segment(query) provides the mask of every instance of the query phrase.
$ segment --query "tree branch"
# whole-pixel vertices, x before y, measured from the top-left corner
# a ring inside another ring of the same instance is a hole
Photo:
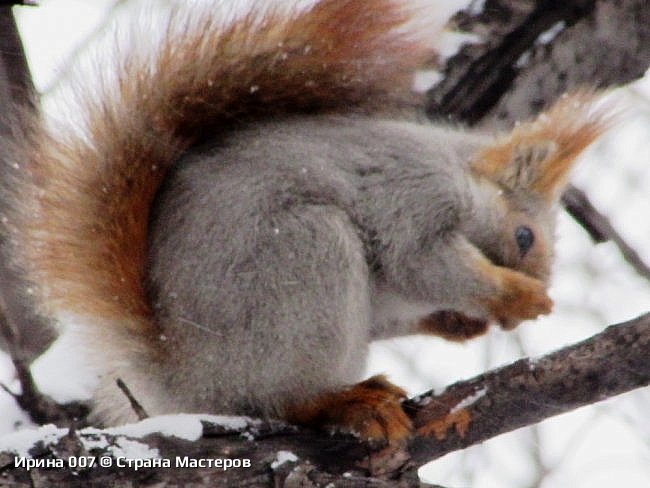
[[[11,267],[8,233],[2,222],[0,226],[0,311],[0,348],[8,349],[14,360],[19,363],[28,363],[48,346],[54,338],[54,332],[44,319],[36,315],[24,292],[28,287],[17,271]],[[23,48],[11,7],[0,7],[0,108],[0,162],[4,162],[7,149],[3,141],[10,137],[23,137],[26,129],[20,117],[16,116],[15,108],[37,110],[35,93]],[[0,171],[0,178],[7,177]],[[2,203],[0,198],[0,213]]]
[[[624,239],[616,230],[612,225],[607,217],[599,212],[593,205],[583,191],[572,185],[571,184],[562,197],[562,201],[568,213],[577,221],[582,225],[595,243],[601,243],[609,240],[615,243],[618,247],[623,257],[636,271],[640,275],[650,281],[650,266],[644,262],[637,252]]]
[[[371,447],[350,436],[322,434],[276,422],[248,421],[246,426],[237,428],[204,420],[200,440],[190,442],[156,434],[137,439],[151,449],[158,449],[159,458],[175,461],[176,456],[194,459],[223,457],[252,460],[250,469],[233,469],[157,470],[147,467],[134,472],[133,467],[92,468],[83,472],[84,483],[98,485],[109,479],[115,484],[127,479],[146,487],[164,481],[170,484],[199,482],[213,486],[269,485],[282,486],[321,486],[344,478],[352,486],[395,486],[394,480],[400,479],[400,486],[418,486],[416,467],[443,455],[518,428],[650,384],[650,313],[627,322],[612,326],[592,338],[536,359],[523,359],[509,365],[452,385],[439,395],[429,392],[406,402],[405,409],[414,421],[416,435],[405,445],[389,448]],[[32,456],[42,459],[64,459],[71,455],[116,456],[117,448],[125,443],[117,428],[100,433],[96,429],[78,431],[66,436],[64,429],[53,444],[37,444],[30,452]],[[26,470],[15,467],[13,454],[0,452],[0,473],[7,482],[26,483],[33,475],[55,486],[73,482],[79,474],[69,470]],[[287,451],[295,455],[296,460],[272,467],[279,451]],[[110,437],[106,447],[90,452],[86,445],[97,445],[98,436]]]
[[[8,107],[10,102],[17,102],[21,104],[30,104],[33,100],[33,87],[22,44],[20,40],[11,8],[5,7],[0,3],[0,99],[4,107]],[[0,123],[7,121],[0,119]]]
[[[34,6],[38,6],[38,0],[0,0],[0,7],[16,5]]]
[[[628,83],[643,76],[650,63],[650,11],[646,0],[570,0],[563,2],[552,0],[487,0],[481,12],[464,11],[454,17],[453,22],[459,30],[476,35],[481,41],[466,45],[446,63],[443,80],[429,91],[428,113],[434,117],[449,118],[471,124],[511,124],[518,120],[529,119],[562,94],[583,86],[603,88]]]
[[[474,124],[487,117],[499,102],[512,90],[521,71],[517,61],[535,45],[538,36],[560,21],[570,26],[589,16],[594,7],[594,2],[589,0],[575,0],[566,2],[527,0],[487,1],[481,13],[475,14],[465,11],[458,14],[453,21],[459,30],[478,35],[481,42],[464,46],[459,53],[448,61],[442,82],[429,91],[430,102],[428,112],[432,116],[443,115],[459,121]],[[536,107],[535,114],[542,107]]]
[[[603,332],[586,340],[535,360],[522,359],[510,365],[448,387],[442,394],[435,396],[428,395],[409,402],[407,407],[420,434],[411,445],[410,451],[413,459],[424,462],[437,458],[453,450],[460,449],[523,426],[537,423],[544,419],[650,384],[650,313],[625,323],[609,327]],[[459,403],[474,396],[477,400],[464,408],[459,408]]]

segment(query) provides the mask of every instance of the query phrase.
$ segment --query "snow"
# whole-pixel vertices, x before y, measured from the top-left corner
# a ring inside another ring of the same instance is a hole
[[[119,438],[114,441],[116,445],[110,446],[108,450],[114,458],[137,459],[150,459],[161,458],[158,449],[153,449],[143,443],[123,438]]]
[[[276,469],[282,465],[288,462],[295,462],[299,459],[295,454],[289,451],[280,450],[276,454],[276,458],[271,464],[271,469]]]
[[[109,432],[92,428],[80,430],[80,440],[88,452],[94,449],[107,449],[115,457],[123,457],[129,459],[144,459],[160,457],[157,449],[152,449],[143,443],[128,439],[123,436],[118,436],[110,441],[105,435]],[[26,429],[0,437],[0,452],[11,452],[20,457],[31,457],[29,452],[36,444],[41,443],[45,446],[51,446],[57,444],[64,436],[68,434],[68,430],[50,424],[34,429]]]
[[[75,340],[73,334],[65,332],[33,363],[31,370],[37,386],[42,393],[51,397],[59,403],[66,403],[74,401],[84,401],[90,399],[97,380],[97,376],[82,359],[84,357],[80,350],[81,348]]]
[[[56,444],[61,438],[67,434],[67,430],[58,428],[54,425],[50,424],[34,429],[27,429],[11,433],[0,437],[0,452],[12,452],[21,457],[29,457],[29,451],[36,443],[41,442],[46,445]]]
[[[436,50],[441,66],[445,60],[453,56],[466,44],[477,44],[482,42],[482,38],[475,34],[449,30],[445,30],[440,35],[436,41]],[[417,72],[413,82],[413,88],[415,92],[423,93],[432,88],[444,78],[438,70],[432,69]]]
[[[246,417],[218,415],[184,414],[174,414],[172,415],[163,415],[146,419],[136,423],[104,429],[103,432],[114,435],[122,435],[139,438],[155,433],[159,433],[168,436],[172,436],[190,441],[199,440],[203,432],[202,421],[208,422],[222,426],[229,430],[240,431],[260,421]]]
[[[424,93],[443,79],[443,76],[441,72],[436,70],[423,70],[416,73],[413,84],[413,90],[419,93]]]
[[[477,16],[481,14],[484,10],[485,4],[485,0],[472,0],[468,8],[468,10],[469,14],[473,16]]]
[[[554,38],[558,36],[565,28],[567,24],[563,21],[559,21],[547,30],[541,33],[535,41],[535,44],[539,46],[548,44],[552,42]],[[532,50],[525,50],[515,62],[515,66],[520,69],[524,68],[529,64],[532,54]]]
[[[87,450],[108,448],[114,457],[123,457],[129,459],[143,459],[159,457],[159,453],[145,444],[134,440],[153,434],[160,434],[166,436],[171,436],[190,441],[198,440],[202,436],[203,430],[202,421],[222,426],[228,430],[241,431],[252,425],[256,425],[259,421],[247,417],[212,415],[188,414],[174,414],[149,418],[136,423],[103,429],[90,427],[79,430],[81,440]],[[0,436],[0,451],[13,452],[20,456],[27,457],[31,448],[40,441],[45,445],[54,445],[64,436],[68,433],[67,429],[59,428],[51,424],[33,429],[26,429]],[[282,462],[290,460],[290,453],[285,453]],[[109,440],[108,435],[115,438]]]
[[[115,458],[122,457],[128,459],[151,459],[160,457],[159,450],[150,448],[147,444],[130,439],[128,439],[124,436],[119,436],[109,439],[107,431],[91,428],[87,428],[80,431],[81,434],[80,439],[86,451],[90,452],[95,449],[102,450],[106,450]]]
[[[531,51],[529,50],[525,50],[519,57],[516,61],[515,64],[516,67],[521,69],[526,67],[530,61],[531,57]]]
[[[565,29],[566,25],[565,21],[559,21],[552,26],[552,27],[540,34],[536,40],[536,44],[541,45],[549,44],[558,35]]]
[[[1,389],[0,390],[0,420],[0,437],[5,433],[13,431],[22,426],[31,426],[32,424],[27,415],[20,410],[15,402],[14,398]],[[18,393],[19,388],[19,384],[15,377],[13,366],[8,356],[0,350],[0,383],[8,388],[14,393]]]
[[[482,387],[472,394],[462,400],[457,404],[451,408],[450,413],[454,413],[470,406],[480,399],[485,396],[488,391],[488,387]]]

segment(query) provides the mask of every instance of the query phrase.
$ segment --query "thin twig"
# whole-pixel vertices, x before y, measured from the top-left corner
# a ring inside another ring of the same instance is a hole
[[[25,361],[12,358],[17,377],[21,386],[21,394],[16,394],[4,385],[0,385],[1,388],[13,397],[20,407],[30,418],[35,423],[41,425],[51,423],[63,427],[68,427],[72,425],[85,426],[87,416],[89,411],[88,406],[81,402],[73,402],[61,405],[48,396],[41,393],[34,381],[28,365]]]
[[[587,231],[594,242],[599,243],[607,241],[611,241],[615,243],[621,252],[623,257],[636,271],[640,275],[650,281],[650,266],[644,262],[635,249],[632,248],[610,223],[609,219],[597,210],[583,191],[572,185],[565,191],[562,201],[568,213]]]
[[[0,0],[0,6],[10,6],[14,5],[33,6],[38,6],[39,2],[36,0]]]
[[[146,411],[133,395],[128,387],[120,377],[115,381],[118,387],[124,394],[127,398],[133,410],[136,414],[139,420],[143,420],[149,418],[149,415]]]

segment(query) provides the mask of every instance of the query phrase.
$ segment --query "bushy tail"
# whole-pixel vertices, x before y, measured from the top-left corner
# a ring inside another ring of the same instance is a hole
[[[248,121],[297,113],[384,112],[411,102],[412,73],[431,54],[412,20],[414,12],[408,12],[399,0],[321,0],[308,10],[252,12],[226,24],[203,13],[171,14],[164,37],[152,57],[137,49],[119,59],[113,81],[85,90],[78,108],[84,123],[73,131],[61,132],[37,121],[13,158],[9,220],[14,235],[19,264],[28,274],[49,313],[64,311],[118,322],[134,332],[152,330],[151,312],[144,290],[148,218],[153,199],[167,170],[187,148],[206,139],[221,137]]]

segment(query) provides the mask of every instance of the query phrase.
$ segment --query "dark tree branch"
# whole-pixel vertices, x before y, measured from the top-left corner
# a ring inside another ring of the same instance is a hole
[[[22,390],[20,394],[15,394],[2,384],[3,389],[13,396],[19,405],[30,417],[34,422],[41,424],[51,422],[61,425],[68,425],[76,418],[87,415],[87,408],[80,404],[61,406],[39,392],[30,373],[29,364],[32,359],[44,350],[54,337],[53,331],[47,326],[43,320],[32,313],[33,308],[27,303],[24,292],[27,287],[10,264],[9,240],[5,228],[0,234],[0,345],[7,349],[11,357]],[[3,140],[24,132],[25,128],[21,126],[21,118],[16,116],[13,109],[36,111],[35,93],[22,44],[18,32],[11,8],[0,6],[0,162],[4,158],[6,149]],[[20,2],[4,2],[0,5],[7,5]]]
[[[0,346],[9,350],[14,360],[19,363],[28,363],[45,349],[54,338],[53,330],[47,325],[43,319],[35,315],[25,293],[27,287],[16,270],[11,267],[10,260],[9,242],[4,224],[0,222],[0,310]],[[12,12],[11,7],[0,7],[0,161],[4,162],[7,149],[4,142],[9,137],[20,137],[27,130],[23,126],[21,117],[17,116],[15,109],[37,111],[35,93],[23,48]],[[0,173],[0,178],[5,178],[4,174]],[[4,214],[1,205],[0,214]]]
[[[38,0],[0,0],[0,7],[7,6],[17,5],[34,6],[38,6]]]
[[[0,101],[4,113],[11,104],[33,106],[34,96],[34,90],[26,58],[13,15],[11,7],[2,7],[1,5],[10,5],[17,2],[7,2],[0,4]],[[8,120],[0,116],[0,132],[8,130],[6,126]]]
[[[441,395],[424,397],[408,403],[407,409],[414,409],[413,418],[420,434],[434,433],[416,437],[409,448],[413,460],[424,462],[434,459],[453,450],[460,449],[521,427],[537,423],[544,419],[650,384],[650,313],[625,323],[609,327],[603,332],[586,340],[535,360],[522,359],[510,365],[448,387]],[[468,407],[458,409],[458,403],[474,394],[478,399]]]
[[[407,445],[391,448],[372,448],[350,436],[322,434],[276,422],[251,421],[244,430],[207,422],[203,422],[203,435],[198,441],[189,442],[152,434],[138,441],[158,450],[161,458],[173,460],[178,456],[196,459],[222,457],[251,459],[251,468],[225,471],[217,469],[167,470],[96,467],[83,472],[83,486],[99,486],[111,479],[113,486],[126,479],[141,486],[151,486],[164,481],[169,484],[201,483],[211,486],[324,486],[328,483],[345,480],[348,486],[381,487],[396,486],[418,486],[416,467],[445,454],[542,420],[650,384],[650,313],[635,319],[609,328],[594,337],[537,359],[523,359],[504,367],[452,385],[439,395],[430,392],[408,401],[405,406],[416,427],[416,435]],[[79,475],[71,470],[26,470],[15,467],[11,453],[0,453],[0,472],[7,483],[28,483],[33,475],[51,486],[77,486]],[[81,430],[51,445],[38,444],[30,452],[35,458],[65,459],[66,455],[79,455],[83,441],[97,440],[98,432]],[[283,465],[271,467],[279,451],[290,451],[297,458]],[[96,456],[110,455],[111,450],[107,448],[91,453]],[[119,436],[102,434],[111,438],[112,446],[119,446]]]
[[[505,95],[511,90],[520,71],[517,65],[522,55],[532,48],[538,36],[560,21],[570,26],[590,15],[594,7],[594,0],[577,0],[561,2],[550,0],[537,1],[533,0],[487,0],[481,13],[473,16],[463,11],[455,17],[454,22],[461,31],[477,34],[483,42],[466,46],[447,63],[443,81],[429,92],[430,101],[428,113],[432,116],[442,115],[471,124],[477,123],[488,115]]]

